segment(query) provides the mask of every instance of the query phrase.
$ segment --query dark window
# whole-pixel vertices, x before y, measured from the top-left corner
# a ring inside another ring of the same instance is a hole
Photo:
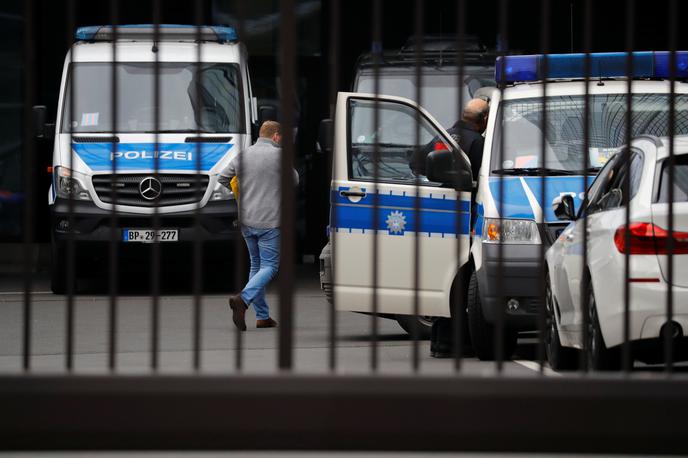
[[[688,202],[688,155],[679,155],[674,157],[674,202]],[[656,182],[656,188],[655,195],[657,196],[655,202],[660,203],[669,203],[669,160],[665,159],[660,162],[661,171]]]

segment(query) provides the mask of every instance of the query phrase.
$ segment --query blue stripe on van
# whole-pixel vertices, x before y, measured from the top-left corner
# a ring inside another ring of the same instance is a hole
[[[369,194],[363,199],[356,203],[352,203],[348,198],[340,196],[338,192],[332,192],[331,225],[338,230],[372,230],[387,231],[389,235],[397,235],[402,236],[407,233],[436,234],[456,236],[469,234],[470,226],[469,212],[470,202],[460,200],[460,208],[465,209],[457,214],[456,209],[456,201],[442,198],[422,198],[420,210],[417,215],[414,209],[415,196],[399,196],[379,195],[379,206],[377,210],[377,226],[374,226],[374,217],[373,196]],[[344,191],[349,188],[339,188]],[[395,227],[392,222],[396,223]]]
[[[72,146],[75,153],[94,171],[108,171],[113,169],[113,160],[115,160],[117,170],[154,170],[155,164],[155,143],[116,143],[114,153],[110,142],[103,143],[73,143]],[[233,148],[234,144],[202,143],[159,143],[157,148],[158,154],[158,171],[197,171],[196,155],[199,150],[201,157],[199,171],[208,171]]]

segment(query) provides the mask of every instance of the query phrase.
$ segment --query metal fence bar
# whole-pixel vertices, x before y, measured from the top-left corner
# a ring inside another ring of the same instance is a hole
[[[336,124],[336,107],[339,84],[339,61],[340,39],[340,17],[341,9],[340,0],[331,0],[330,5],[330,13],[329,22],[330,26],[329,45],[329,73],[330,79],[329,83],[330,95],[330,119]],[[335,371],[337,366],[337,321],[335,285],[333,268],[336,264],[336,239],[335,234],[338,227],[337,218],[337,206],[333,206],[331,215],[329,239],[330,243],[331,255],[332,288],[333,288],[328,320],[329,352],[329,358],[328,363],[330,371]],[[333,181],[336,178],[336,161],[331,150],[328,158]],[[328,138],[327,141],[334,143],[334,138]],[[334,136],[334,131],[329,134]],[[330,195],[333,190],[329,189]]]
[[[280,316],[279,337],[279,370],[291,370],[293,365],[293,348],[294,306],[293,301],[294,269],[294,234],[294,189],[293,166],[295,146],[294,132],[295,122],[294,109],[296,105],[296,60],[297,54],[295,4],[294,0],[279,0],[281,18],[280,31],[280,75],[281,91],[280,104],[282,108],[282,156],[281,191],[282,197],[281,220],[281,265],[279,281],[279,310]]]
[[[420,245],[422,225],[420,210],[421,202],[420,177],[417,173],[414,180],[414,207],[415,231],[413,241],[413,319],[411,328],[412,348],[412,370],[417,373],[420,368],[419,345],[420,331],[419,326],[420,292],[421,249]],[[416,43],[414,55],[415,63],[416,101],[418,105],[422,106],[422,76],[421,56],[423,48],[422,40],[423,36],[424,6],[423,0],[416,0],[414,10],[414,31]],[[421,138],[421,114],[419,110],[415,110],[415,149],[420,148]]]
[[[152,244],[151,271],[151,355],[150,365],[152,370],[157,371],[159,366],[160,322],[160,312],[161,254],[160,243],[156,241]],[[153,95],[154,119],[154,151],[158,152],[160,148],[160,62],[158,46],[160,42],[161,8],[161,0],[153,0],[153,37],[154,67]],[[160,218],[158,206],[153,205],[153,222],[154,238],[156,237],[160,228]],[[159,181],[160,159],[158,154],[153,154],[153,176]]]
[[[631,191],[630,187],[631,183],[630,179],[632,152],[631,148],[633,119],[632,115],[633,103],[632,99],[633,95],[632,89],[634,65],[632,55],[633,50],[635,11],[635,0],[628,0],[626,8],[626,64],[627,86],[625,145],[623,153],[625,161],[626,172],[623,185],[624,191],[622,196],[625,209],[625,246],[630,246],[631,241],[630,237],[631,201],[630,195]],[[624,306],[623,315],[623,343],[621,349],[621,364],[624,372],[630,372],[633,366],[630,341],[630,304],[631,298],[630,281],[630,250],[625,250],[623,293]]]
[[[466,324],[466,295],[465,286],[467,282],[465,275],[469,272],[465,267],[459,269],[458,284],[455,283],[451,290],[450,305],[450,315],[452,319],[452,339],[454,358],[454,368],[458,373],[461,369],[462,365]],[[462,119],[464,102],[463,89],[465,73],[464,68],[464,58],[466,27],[466,0],[457,0],[456,5],[456,18],[457,30],[456,37],[457,59],[457,122]],[[462,235],[459,229],[463,227],[463,221],[464,215],[461,208],[461,197],[462,191],[458,190],[456,197],[456,205],[455,209],[457,217],[456,221],[457,243],[456,252],[457,262],[461,262],[462,250]],[[469,234],[472,228],[470,224],[472,214],[469,218]],[[471,207],[471,213],[476,210]]]
[[[35,0],[25,0],[24,5],[24,27],[23,59],[24,69],[22,77],[24,98],[23,117],[23,159],[24,173],[22,177],[25,197],[23,211],[23,279],[22,336],[22,367],[25,372],[31,369],[32,339],[32,322],[33,316],[32,295],[33,279],[32,244],[34,240],[34,184],[35,158],[35,143],[32,107],[35,100],[36,83],[35,78],[36,59],[34,36],[35,38]]]
[[[379,307],[378,285],[379,281],[379,266],[380,262],[378,229],[379,225],[379,192],[380,162],[381,158],[379,141],[376,135],[373,144],[373,181],[372,185],[373,199],[373,222],[372,257],[372,284],[373,288],[371,310],[371,351],[370,368],[372,372],[377,372],[379,364],[379,351],[378,347],[379,331],[378,313]],[[373,117],[373,132],[377,132],[380,124],[379,113],[379,101],[377,97],[380,93],[380,65],[382,58],[382,0],[373,0],[373,33],[371,47],[371,51],[373,58],[374,86]]]
[[[114,154],[111,163],[110,196],[111,205],[110,218],[109,263],[108,280],[109,284],[108,343],[108,366],[110,371],[116,370],[118,303],[118,247],[119,237],[117,211],[117,194],[115,184],[117,176],[117,161]],[[112,58],[111,89],[111,110],[112,120],[110,149],[114,153],[118,147],[116,136],[118,132],[118,90],[117,63],[119,8],[119,0],[110,0],[110,19],[113,37],[111,45]]]
[[[237,236],[235,247],[236,253],[235,279],[237,287],[239,289],[246,279],[246,264],[247,260],[245,254],[246,252],[244,246],[245,242],[241,232],[241,211],[240,200],[241,192],[239,192],[239,196],[235,196],[238,208],[238,217],[237,219],[239,232]],[[235,327],[235,370],[239,371],[243,370],[243,359],[244,337],[243,332]],[[239,37],[244,36],[244,27],[245,19],[244,2],[237,2],[237,17],[238,15]],[[238,154],[238,171],[242,169],[243,158],[242,153],[246,150],[242,149]]]
[[[67,285],[65,333],[65,369],[72,372],[74,363],[74,305],[77,282],[76,269],[76,246],[74,238],[74,193],[70,192],[67,199],[69,228],[67,235]],[[78,71],[75,56],[77,52],[76,48],[72,48],[70,59],[72,90],[69,90],[70,116],[68,166],[70,176],[72,176],[74,167],[73,132],[74,128],[74,112],[77,97],[74,88]],[[75,28],[76,0],[67,0],[67,16],[68,30],[67,39],[68,47],[72,40],[72,32]]]
[[[192,365],[195,371],[201,370],[202,342],[202,296],[204,272],[203,253],[203,242],[200,235],[201,231],[200,221],[202,213],[201,170],[202,166],[201,155],[201,141],[197,140],[195,144],[195,201],[193,253],[193,272],[192,277],[193,289],[192,324],[192,346],[193,356]],[[201,28],[203,24],[203,3],[199,0],[194,1],[194,20],[196,27],[195,85],[196,99],[202,101],[202,80],[203,76],[202,49],[203,45]],[[200,135],[202,131],[202,126],[198,124],[201,115],[199,106],[199,112],[196,116],[196,135]]]
[[[547,96],[549,60],[548,56],[550,49],[550,31],[549,27],[550,15],[550,0],[541,0],[541,26],[540,41],[541,53],[545,55],[542,64],[542,70],[544,77],[542,81],[542,94],[541,143],[541,177],[542,183],[539,196],[541,209],[540,221],[536,221],[541,227],[542,240],[539,246],[539,274],[540,278],[538,295],[540,300],[537,317],[538,341],[536,353],[541,375],[543,375],[546,357],[544,336],[546,332],[547,282],[547,270],[545,260],[547,224],[546,210],[550,203],[546,202],[547,191],[546,182],[548,178],[546,173],[547,161],[547,151],[548,109]]]
[[[582,169],[584,173],[584,190],[581,209],[587,209],[589,202],[588,177],[587,172],[590,166],[588,154],[590,147],[590,91],[591,61],[590,54],[592,46],[592,0],[585,0],[584,11],[584,19],[583,50],[585,54],[584,71],[584,91],[583,136]],[[584,372],[588,372],[588,356],[587,358],[589,331],[588,326],[590,321],[589,308],[589,294],[591,283],[587,270],[588,260],[588,219],[585,214],[581,213],[582,217],[583,233],[581,277],[580,304],[582,312],[582,335],[583,349],[580,353],[579,366]]]
[[[497,299],[496,322],[494,339],[495,345],[495,367],[498,372],[503,371],[503,361],[505,357],[504,347],[506,327],[505,322],[505,298],[504,289],[500,281],[497,287]],[[508,25],[508,0],[500,0],[498,48],[500,39],[503,49],[498,49],[498,54],[504,56],[506,55],[508,48],[507,41]],[[503,110],[500,109],[498,113],[498,125],[501,130],[499,138],[499,167],[502,167],[504,162],[504,151],[506,132],[506,127]],[[498,246],[498,263],[497,274],[499,278],[503,278],[504,274],[504,247],[502,242],[502,229],[500,224],[499,230],[500,236]],[[504,200],[504,175],[499,176],[498,191],[498,214],[503,216]],[[504,97],[505,81],[497,81],[500,92],[500,104]],[[505,74],[506,63],[504,57],[501,62],[501,75]]]
[[[674,298],[673,294],[675,242],[674,235],[674,207],[675,191],[674,187],[675,173],[675,132],[676,112],[675,108],[676,96],[676,64],[678,5],[676,0],[670,0],[668,20],[669,26],[669,45],[670,59],[669,68],[670,92],[669,96],[668,131],[669,140],[668,175],[668,223],[667,270],[666,323],[672,323],[674,315]],[[674,365],[674,336],[669,332],[664,332],[664,353],[665,369],[669,374],[673,373]]]
[[[688,408],[688,385],[684,379],[643,380],[619,377],[554,378],[484,377],[357,377],[353,376],[309,377],[288,374],[267,377],[127,376],[112,377],[0,376],[0,404],[4,409],[0,421],[0,443],[5,450],[315,450],[390,450],[581,453],[684,454],[688,452],[682,418]],[[552,420],[553,410],[567,413]]]

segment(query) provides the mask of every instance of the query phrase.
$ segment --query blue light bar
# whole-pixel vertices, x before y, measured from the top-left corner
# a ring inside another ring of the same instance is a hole
[[[234,28],[226,26],[206,25],[201,26],[174,24],[159,24],[158,29],[158,40],[163,41],[195,41],[200,37],[202,41],[232,42],[238,41],[238,36]],[[79,27],[75,33],[75,41],[112,41],[115,36],[115,27],[108,25]],[[154,24],[133,24],[117,26],[117,39],[130,40],[150,40],[154,39],[155,28]]]
[[[501,56],[496,59],[495,78],[497,82],[506,83],[537,81],[545,79],[581,79],[585,77],[585,54],[576,54],[522,55],[514,56]],[[670,78],[670,59],[671,53],[664,51],[631,52],[633,78]],[[590,53],[590,78],[604,78],[623,77],[627,76],[627,60],[628,54],[624,52],[613,53]],[[688,51],[676,51],[675,78],[688,78]],[[545,76],[544,62],[547,58],[547,75]]]

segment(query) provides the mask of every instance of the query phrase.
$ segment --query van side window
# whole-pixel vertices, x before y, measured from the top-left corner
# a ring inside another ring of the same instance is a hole
[[[418,113],[416,109],[401,102],[383,101],[374,102],[368,99],[350,99],[349,104],[350,129],[348,133],[349,175],[352,180],[374,180],[376,173],[379,181],[415,184],[417,179],[424,185],[438,185],[427,180],[424,175],[416,174],[412,169],[412,162],[420,150],[425,148],[434,141],[442,144],[441,148],[452,148],[444,142],[439,131],[435,128],[422,116],[417,120]],[[375,113],[377,109],[377,129],[375,129]],[[375,163],[377,158],[377,172]]]

